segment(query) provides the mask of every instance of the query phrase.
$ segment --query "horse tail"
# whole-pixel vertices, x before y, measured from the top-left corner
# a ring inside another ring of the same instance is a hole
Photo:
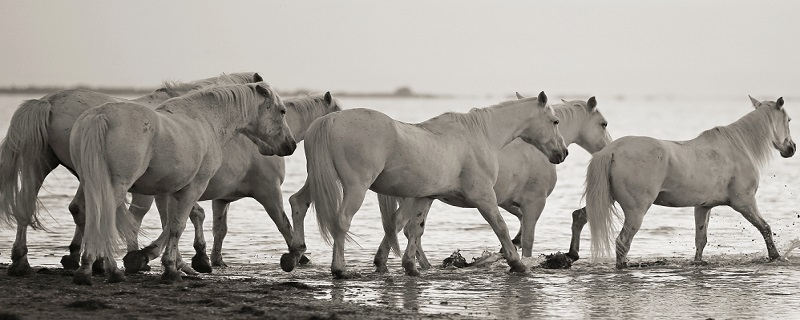
[[[587,217],[591,232],[592,258],[595,259],[605,256],[611,251],[611,244],[614,240],[613,235],[615,229],[612,217],[618,215],[618,213],[614,205],[614,199],[611,190],[611,184],[610,169],[613,162],[613,153],[606,149],[595,154],[591,160],[587,170],[587,175],[584,196],[586,199],[586,207]]]
[[[343,199],[343,190],[339,175],[333,163],[328,132],[331,118],[324,117],[312,123],[306,132],[306,153],[309,184],[311,188],[311,194],[316,213],[319,230],[324,240],[330,245],[333,241],[333,237],[348,232],[344,215],[340,212]],[[351,236],[347,234],[347,240],[352,241]]]
[[[403,198],[384,195],[379,193],[378,195],[379,208],[381,212],[382,223],[386,238],[391,248],[395,255],[400,256],[401,254],[397,236],[397,231],[396,224],[403,218],[397,215],[402,213],[399,209],[399,205]]]
[[[23,101],[11,118],[7,134],[0,145],[0,226],[10,226],[14,223],[26,223],[35,229],[44,229],[39,220],[37,203],[38,189],[42,173],[41,166],[48,147],[48,122],[51,110],[51,104],[45,99]]]
[[[126,239],[132,235],[136,235],[136,231],[132,216],[128,212],[124,205],[118,205],[116,201],[110,173],[105,153],[106,137],[108,130],[108,119],[103,115],[91,115],[86,118],[87,125],[78,130],[82,131],[76,133],[79,140],[78,151],[72,144],[71,156],[84,188],[86,208],[85,228],[82,246],[86,253],[96,256],[113,257],[118,248],[126,243]]]

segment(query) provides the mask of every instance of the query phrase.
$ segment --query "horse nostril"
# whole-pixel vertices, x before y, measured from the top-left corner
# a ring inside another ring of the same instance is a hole
[[[568,149],[565,149],[564,152],[564,157],[566,158],[568,155],[569,154]]]

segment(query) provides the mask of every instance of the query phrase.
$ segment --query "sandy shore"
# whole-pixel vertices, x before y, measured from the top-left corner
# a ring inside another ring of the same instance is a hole
[[[298,281],[276,282],[255,278],[239,277],[235,274],[210,277],[185,277],[181,284],[162,284],[157,273],[129,275],[124,283],[106,284],[102,276],[95,276],[94,286],[79,286],[72,283],[72,272],[63,269],[35,267],[33,273],[24,277],[11,277],[5,274],[9,265],[2,264],[0,268],[0,319],[72,319],[83,318],[110,319],[114,318],[125,319],[177,318],[186,319],[362,319],[456,319],[451,315],[426,315],[396,308],[368,306],[345,302],[335,302],[316,298],[321,290]]]

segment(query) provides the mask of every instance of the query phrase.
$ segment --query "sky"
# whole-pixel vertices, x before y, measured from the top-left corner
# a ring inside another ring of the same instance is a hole
[[[390,91],[405,85],[418,92],[470,95],[503,94],[540,91],[594,95],[738,96],[752,94],[768,97],[797,95],[800,88],[800,2],[794,1],[352,1],[0,1],[0,86],[55,85],[126,86],[153,87],[165,80],[190,80],[215,76],[223,72],[258,71],[273,86],[281,90]]]

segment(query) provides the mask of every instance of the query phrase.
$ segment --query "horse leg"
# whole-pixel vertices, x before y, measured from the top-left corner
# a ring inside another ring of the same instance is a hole
[[[535,227],[543,211],[545,204],[546,204],[547,194],[543,194],[533,194],[528,197],[521,203],[520,208],[522,212],[521,226],[522,236],[521,242],[522,248],[522,257],[532,257],[532,248],[534,243]]]
[[[151,270],[147,263],[160,255],[167,241],[169,235],[166,229],[169,213],[169,206],[171,201],[169,196],[161,195],[155,197],[155,201],[161,222],[162,222],[162,232],[160,233],[158,238],[149,245],[139,250],[130,251],[122,258],[126,273],[138,273],[136,272]]]
[[[523,213],[521,209],[517,206],[510,205],[508,206],[503,205],[501,207],[510,213],[518,218],[520,225],[518,232],[512,240],[512,243],[517,247],[522,247],[521,242],[523,231]]]
[[[92,285],[92,266],[96,260],[95,256],[84,252],[81,259],[81,266],[75,272],[73,276],[73,283],[80,285]]]
[[[80,267],[81,257],[81,246],[85,222],[85,199],[83,195],[83,186],[79,186],[78,190],[69,205],[69,209],[76,227],[73,238],[69,246],[69,255],[62,256],[61,263],[64,269],[69,270],[76,270]]]
[[[281,266],[284,271],[289,272],[293,270],[299,263],[304,265],[302,257],[307,248],[305,243],[304,230],[304,220],[312,201],[311,196],[311,191],[308,178],[301,189],[290,197],[289,201],[292,211],[292,216],[293,232],[292,241],[289,247],[289,253],[283,254],[281,258]]]
[[[567,256],[574,261],[579,260],[579,253],[580,237],[583,227],[587,224],[586,207],[576,210],[572,214],[573,219],[571,228],[572,232],[570,246]]]
[[[466,197],[473,202],[484,218],[489,224],[500,241],[503,249],[502,253],[508,264],[511,268],[510,271],[516,273],[522,273],[526,272],[528,268],[520,261],[520,257],[513,244],[509,235],[507,226],[500,214],[494,190],[490,189],[486,190],[472,189],[470,194]]]
[[[362,205],[367,189],[353,186],[349,188],[343,182],[343,199],[339,214],[344,215],[343,225],[340,233],[331,234],[334,241],[333,248],[333,252],[331,270],[332,275],[338,279],[347,279],[361,276],[357,273],[349,272],[346,269],[346,263],[344,255],[344,245],[352,219],[355,214]]]
[[[627,254],[629,251],[633,238],[640,228],[643,220],[643,218],[649,208],[649,205],[642,208],[629,208],[623,207],[625,217],[622,228],[616,241],[616,268],[621,269],[627,267]]]
[[[771,228],[763,218],[758,210],[755,199],[754,197],[749,199],[741,200],[731,203],[732,208],[743,215],[743,217],[756,227],[764,238],[767,247],[769,260],[773,261],[781,258],[775,246],[772,236]]]
[[[227,216],[230,202],[225,200],[212,200],[213,221],[213,225],[212,229],[214,242],[213,244],[211,256],[211,265],[214,267],[228,267],[223,260],[221,251],[224,239],[227,233]]]
[[[432,198],[415,198],[412,205],[403,213],[405,217],[410,217],[409,221],[405,226],[406,235],[408,239],[407,247],[402,259],[402,264],[408,276],[419,276],[420,274],[416,267],[415,259],[421,249],[421,237],[424,231],[426,218],[433,200]]]
[[[169,235],[162,256],[162,263],[164,270],[161,278],[164,283],[171,283],[182,280],[179,270],[182,266],[182,262],[178,248],[180,237],[185,229],[187,220],[194,205],[200,197],[207,186],[208,180],[203,183],[193,183],[173,195],[174,198],[169,201],[169,207],[167,221],[164,231]]]
[[[17,226],[17,230],[14,245],[13,243],[11,256],[12,262],[7,271],[9,276],[23,276],[29,274],[31,270],[27,257],[27,229],[29,225],[35,228],[41,227],[36,220],[37,203],[36,198],[46,176],[59,164],[52,152],[48,152],[46,159],[42,159],[42,164],[38,166],[39,170],[35,173],[30,181],[24,181],[29,175],[23,175],[20,189],[12,206]]]
[[[194,241],[193,246],[196,252],[195,256],[192,257],[191,267],[198,272],[203,273],[211,273],[212,269],[209,257],[206,253],[206,242],[204,237],[203,224],[205,217],[205,213],[203,208],[199,204],[195,203],[191,210],[189,217],[194,227],[195,234],[194,235]]]
[[[154,197],[153,196],[137,194],[131,194],[132,198],[129,208],[129,213],[133,216],[135,225],[136,235],[138,235],[138,233],[141,228],[143,218],[149,211],[154,201]],[[127,240],[127,252],[134,251],[139,249],[138,242],[138,237],[134,236]]]
[[[262,205],[274,223],[285,240],[290,251],[292,250],[294,230],[284,210],[283,201],[279,180],[270,183],[266,183],[251,196]],[[292,259],[296,258],[301,260],[302,254],[301,252],[299,256],[293,256]],[[296,261],[292,260],[292,265],[294,265]],[[281,264],[283,264],[283,256],[281,259]],[[308,259],[306,259],[306,263],[308,263]]]
[[[710,211],[713,207],[706,207],[700,206],[694,208],[694,212],[696,229],[695,243],[696,247],[696,252],[694,260],[695,263],[701,263],[704,261],[702,259],[703,251],[707,243],[707,230],[709,222],[710,216]]]
[[[374,258],[373,263],[376,268],[375,272],[380,273],[388,272],[387,262],[391,249],[391,247],[388,241],[387,235],[384,236]],[[398,209],[394,211],[394,214],[391,218],[395,220],[395,230],[393,230],[396,234],[403,230],[408,229],[404,226],[409,222],[409,215],[404,214],[404,210],[408,210],[409,206],[405,206],[401,204]],[[405,234],[408,239],[407,230],[405,233]]]

